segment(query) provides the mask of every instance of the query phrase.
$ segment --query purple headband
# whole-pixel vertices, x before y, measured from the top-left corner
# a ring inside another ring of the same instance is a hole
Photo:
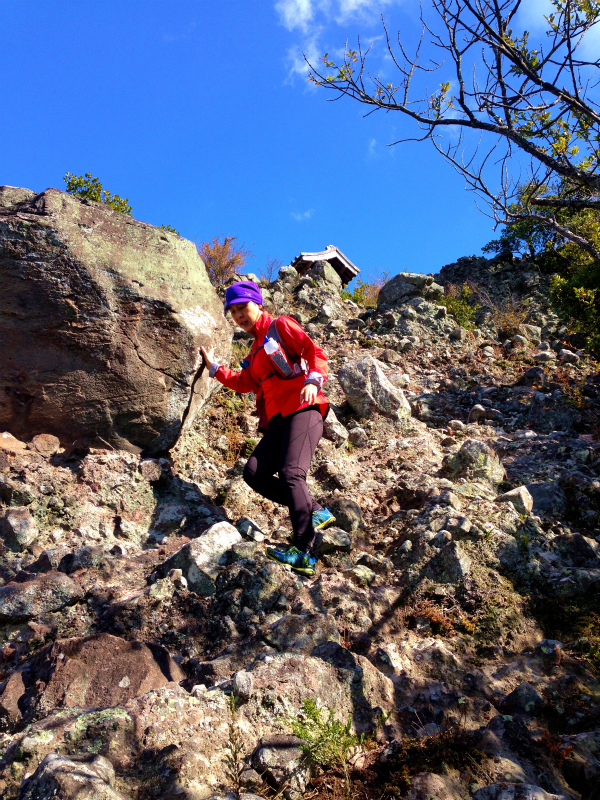
[[[231,305],[239,303],[245,303],[251,301],[262,306],[263,300],[259,287],[254,283],[250,281],[242,281],[229,286],[226,291],[224,311],[226,311]]]

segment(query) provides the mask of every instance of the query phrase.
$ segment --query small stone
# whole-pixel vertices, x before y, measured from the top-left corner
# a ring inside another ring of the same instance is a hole
[[[361,427],[357,426],[350,431],[349,436],[349,440],[353,446],[360,448],[368,446],[369,442],[369,437],[365,430]]]
[[[413,545],[411,539],[406,539],[400,546],[398,549],[398,552],[403,555],[408,555],[412,550]]]
[[[528,345],[529,343],[526,337],[525,337],[521,335],[515,335],[512,340],[512,344],[515,346],[519,346],[524,347]]]
[[[526,486],[520,486],[500,495],[495,498],[495,502],[502,503],[507,502],[511,502],[519,514],[524,515],[528,515],[532,512],[533,506],[533,498],[528,490]]]
[[[468,419],[468,423],[473,423],[477,422],[481,420],[485,420],[487,416],[487,409],[480,404],[476,404],[470,410]]]
[[[431,544],[437,547],[442,547],[448,544],[452,541],[452,534],[448,530],[442,529],[431,539]]]
[[[456,510],[460,511],[462,507],[460,499],[452,492],[448,490],[443,490],[439,496],[439,500],[440,504],[449,505]]]
[[[359,505],[354,501],[350,499],[338,497],[331,506],[331,510],[335,517],[339,527],[350,533],[355,531],[362,527],[363,521],[362,512]]]
[[[554,361],[556,359],[556,355],[552,350],[547,351],[539,352],[533,355],[533,359],[540,363],[546,363]]]
[[[141,461],[139,469],[144,479],[150,482],[157,482],[162,476],[162,468],[158,461],[154,459],[146,459]]]
[[[253,677],[251,673],[244,670],[240,670],[234,675],[233,682],[233,686],[237,696],[243,701],[247,701],[252,696],[253,690]]]
[[[464,341],[467,337],[467,330],[460,326],[450,331],[449,336],[451,340],[456,341]]]
[[[0,536],[8,548],[14,552],[21,552],[34,542],[39,535],[39,531],[36,523],[28,508],[19,507],[17,508],[9,508],[0,519]]]
[[[460,420],[455,419],[448,422],[448,430],[451,435],[455,432],[464,430],[466,426],[465,423]]]
[[[563,363],[571,364],[575,364],[579,362],[580,358],[577,354],[573,352],[566,349],[561,349],[559,352],[559,357]]]
[[[529,682],[523,682],[514,690],[510,694],[504,698],[504,704],[507,708],[527,713],[531,713],[535,709],[544,704],[544,699],[536,689]]]
[[[318,556],[338,552],[351,552],[353,546],[351,537],[349,533],[337,527],[330,527],[321,532],[317,532],[315,551]]]
[[[368,567],[363,565],[359,565],[348,571],[349,577],[355,582],[360,585],[367,586],[371,585],[375,581],[377,576],[375,572]]]
[[[236,524],[236,528],[241,534],[243,536],[253,541],[258,542],[264,541],[265,536],[259,525],[253,520],[243,516]]]
[[[230,443],[229,438],[225,435],[223,435],[215,442],[214,447],[224,453],[228,452],[230,447]]]
[[[341,447],[348,439],[348,432],[344,426],[340,423],[330,406],[327,416],[324,421],[323,430],[323,437],[328,440],[333,442],[337,447]]]

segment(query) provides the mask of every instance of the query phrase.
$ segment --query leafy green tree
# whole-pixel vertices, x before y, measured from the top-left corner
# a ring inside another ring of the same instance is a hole
[[[585,335],[588,349],[600,357],[600,258],[592,255],[570,239],[536,220],[522,219],[505,225],[498,239],[488,243],[484,248],[484,252],[500,252],[507,250],[527,253],[541,271],[552,275],[550,296],[557,310],[570,321],[571,330]],[[593,244],[595,250],[600,251],[600,211],[593,208],[572,206],[555,208],[553,212],[561,224]],[[562,181],[555,198],[567,195],[573,198],[575,193],[568,182]]]
[[[584,58],[583,38],[600,22],[600,0],[552,0],[544,37],[539,43],[531,43],[529,32],[512,30],[523,0],[431,0],[422,15],[422,34],[413,49],[399,34],[396,46],[384,26],[389,53],[397,71],[392,81],[367,72],[368,50],[347,48],[340,60],[322,56],[323,67],[310,66],[309,80],[339,96],[351,97],[372,111],[398,112],[415,124],[418,141],[427,140],[465,179],[468,187],[487,200],[497,224],[534,223],[534,235],[546,228],[585,251],[593,260],[598,258],[598,243],[576,227],[561,212],[600,208],[600,118],[596,91],[600,58]],[[436,57],[424,62],[422,52],[427,39]],[[449,129],[461,131],[457,141],[443,135]],[[432,91],[425,83],[437,71],[439,76]],[[517,155],[520,165],[511,175]],[[473,131],[480,133],[477,137],[467,135]],[[520,232],[527,238],[526,225]]]
[[[97,177],[92,177],[91,173],[86,173],[85,176],[76,176],[68,172],[63,179],[67,183],[66,191],[71,194],[80,198],[102,203],[125,215],[132,216],[132,208],[128,203],[128,198],[124,199],[117,195],[113,195],[107,190],[105,190]]]

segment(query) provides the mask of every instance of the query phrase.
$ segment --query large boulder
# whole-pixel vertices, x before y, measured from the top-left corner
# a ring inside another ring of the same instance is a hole
[[[0,429],[28,439],[38,433],[53,434],[66,444],[83,437],[99,437],[120,448],[136,451],[158,452],[170,448],[209,395],[209,382],[205,372],[195,381],[200,363],[199,346],[214,346],[220,360],[229,355],[231,332],[224,318],[220,302],[192,241],[131,218],[100,203],[84,201],[52,188],[38,195],[28,190],[0,186],[0,379]]]
[[[399,420],[410,416],[411,408],[401,389],[395,387],[385,375],[379,362],[369,354],[358,360],[350,361],[343,365],[339,371],[337,377],[349,404],[360,417],[369,417],[375,411],[387,417]]]
[[[408,273],[404,272],[395,276],[383,285],[380,290],[378,296],[378,307],[385,305],[393,306],[412,296],[423,294],[427,287],[433,284],[433,277],[424,274],[416,273]]]

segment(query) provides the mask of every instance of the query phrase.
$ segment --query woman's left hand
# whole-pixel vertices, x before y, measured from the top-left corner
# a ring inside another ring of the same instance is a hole
[[[306,384],[301,391],[300,396],[300,402],[303,403],[314,404],[316,400],[318,392],[316,385],[312,384]]]

